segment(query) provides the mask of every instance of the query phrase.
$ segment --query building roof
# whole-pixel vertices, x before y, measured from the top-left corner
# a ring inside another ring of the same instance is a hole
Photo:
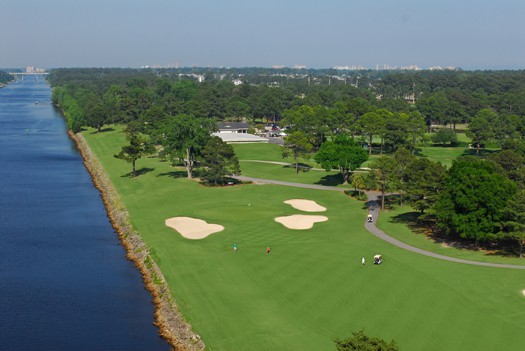
[[[217,123],[217,128],[220,130],[230,130],[247,129],[250,127],[248,123],[242,122],[224,122],[222,123]]]
[[[224,142],[229,143],[253,143],[257,142],[266,143],[270,140],[269,139],[250,134],[246,133],[214,133],[211,135],[220,137]]]

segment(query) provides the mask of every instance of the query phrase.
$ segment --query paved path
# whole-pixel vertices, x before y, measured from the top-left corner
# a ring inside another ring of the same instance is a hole
[[[466,260],[447,256],[428,251],[409,245],[394,238],[388,235],[376,227],[375,223],[379,215],[380,209],[380,204],[378,200],[379,192],[366,192],[368,197],[367,205],[371,210],[370,212],[373,218],[373,222],[365,222],[365,228],[371,233],[377,237],[394,245],[403,249],[423,255],[447,261],[466,264],[481,266],[502,268],[525,269],[525,266],[505,264],[501,264],[484,262]]]
[[[240,160],[243,162],[247,162],[264,163],[277,165],[281,165],[295,168],[295,163],[282,162],[276,161],[253,160],[252,160]],[[303,169],[305,169],[317,171],[326,171],[325,169],[319,168],[310,167],[310,166],[299,165],[298,168]],[[331,171],[339,171],[335,169],[334,169]]]
[[[239,160],[242,162],[248,162],[263,163],[293,167],[295,168],[295,163],[282,162],[278,161],[274,161],[254,160]],[[325,169],[321,168],[310,167],[310,166],[299,165],[300,170],[301,169],[305,169],[317,171],[326,171]],[[353,173],[369,173],[367,172],[369,171],[364,168],[360,169],[358,169],[353,171]],[[336,169],[332,169],[331,171],[337,172],[340,170]]]
[[[415,247],[402,242],[388,235],[376,227],[375,223],[380,213],[380,205],[378,199],[380,192],[374,191],[366,192],[368,198],[367,205],[371,210],[370,212],[373,217],[373,222],[365,222],[365,228],[375,236],[400,248],[423,255],[451,262],[480,266],[501,268],[520,269],[525,270],[525,266],[506,264],[502,264],[474,261],[461,259],[438,254]],[[244,181],[250,181],[262,184],[273,184],[296,187],[321,190],[336,191],[342,192],[349,189],[328,186],[316,185],[287,182],[275,180],[264,179],[240,176],[235,176],[236,179]]]
[[[304,188],[321,190],[334,191],[344,192],[346,190],[350,190],[347,188],[340,188],[331,186],[327,186],[311,184],[306,184],[290,182],[280,181],[276,180],[264,179],[250,177],[240,176],[236,176],[233,178],[243,181],[251,181],[255,183],[264,184],[272,184]]]

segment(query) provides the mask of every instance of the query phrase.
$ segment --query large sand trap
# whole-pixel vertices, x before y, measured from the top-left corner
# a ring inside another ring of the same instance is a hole
[[[525,297],[525,288],[522,292],[522,293]]]
[[[325,207],[321,206],[314,201],[310,200],[300,199],[291,199],[289,200],[283,202],[287,204],[288,204],[295,208],[296,209],[307,212],[322,212],[327,211]]]
[[[174,229],[180,233],[184,237],[190,239],[202,239],[214,233],[224,230],[223,226],[216,224],[210,224],[203,220],[187,217],[173,217],[175,218],[170,218],[165,221],[166,226],[170,227]]]
[[[274,221],[281,223],[286,227],[290,229],[296,229],[300,230],[307,229],[311,229],[315,223],[327,221],[329,219],[325,216],[303,215],[290,215],[292,216],[277,217]]]

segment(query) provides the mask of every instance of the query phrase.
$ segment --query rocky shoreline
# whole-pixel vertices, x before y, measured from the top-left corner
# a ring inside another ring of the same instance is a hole
[[[84,160],[84,165],[90,174],[95,185],[100,192],[111,223],[118,235],[121,242],[127,253],[127,258],[132,261],[141,273],[145,288],[150,292],[155,309],[154,316],[155,320],[154,324],[159,328],[159,334],[172,346],[173,350],[188,351],[204,350],[205,346],[199,335],[192,332],[191,327],[183,318],[178,309],[160,269],[154,261],[147,246],[142,240],[139,234],[131,226],[128,213],[123,204],[118,193],[113,186],[106,172],[92,152],[82,135],[67,132],[75,143]]]

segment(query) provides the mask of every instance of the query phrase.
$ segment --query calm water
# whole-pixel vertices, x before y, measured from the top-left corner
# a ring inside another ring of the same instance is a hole
[[[36,105],[35,101],[49,102],[51,91],[44,81],[29,77],[24,81],[15,82],[0,90],[0,351],[55,350],[168,350],[169,346],[157,336],[157,330],[153,325],[153,307],[148,293],[144,290],[139,273],[125,257],[125,253],[108,221],[101,199],[81,161],[81,157],[66,134],[66,127],[60,115],[49,103]]]

